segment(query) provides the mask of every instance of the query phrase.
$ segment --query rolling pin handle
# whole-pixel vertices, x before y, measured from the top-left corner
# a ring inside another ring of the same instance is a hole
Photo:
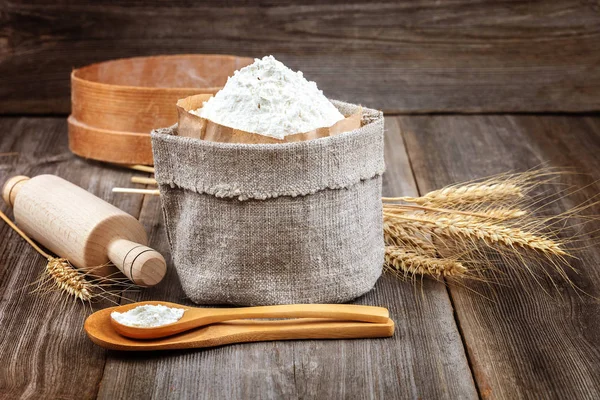
[[[108,244],[108,258],[133,282],[137,285],[146,287],[155,285],[163,279],[166,273],[166,263],[162,255],[155,250],[143,245],[124,239],[117,239]]]
[[[22,175],[18,175],[11,178],[4,184],[2,191],[2,197],[5,202],[9,207],[13,208],[16,197],[18,192],[24,183],[25,184],[30,178]]]

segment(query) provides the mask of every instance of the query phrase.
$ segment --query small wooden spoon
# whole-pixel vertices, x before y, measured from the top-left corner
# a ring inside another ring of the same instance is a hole
[[[283,340],[314,339],[342,339],[391,337],[394,333],[394,322],[388,318],[385,323],[372,323],[302,318],[298,319],[270,321],[260,320],[237,320],[213,324],[202,328],[188,331],[165,338],[159,339],[138,340],[125,337],[117,333],[113,328],[110,314],[119,307],[113,307],[101,310],[92,314],[85,322],[85,329],[90,339],[96,344],[107,349],[127,351],[148,351],[212,347],[236,343]]]
[[[355,321],[375,323],[386,323],[390,317],[387,309],[379,307],[345,304],[301,304],[232,308],[202,308],[190,307],[168,302],[156,301],[146,301],[119,306],[112,310],[122,313],[142,305],[163,305],[168,307],[185,309],[182,319],[170,324],[147,328],[141,327],[134,327],[121,324],[112,318],[111,323],[115,331],[124,336],[137,339],[154,339],[169,336],[203,326],[225,321],[243,319],[294,318],[325,318],[343,321]]]

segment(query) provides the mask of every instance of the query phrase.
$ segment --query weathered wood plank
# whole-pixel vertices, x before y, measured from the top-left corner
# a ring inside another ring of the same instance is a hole
[[[387,306],[397,325],[395,336],[389,339],[321,341],[300,341],[240,344],[211,349],[154,354],[125,354],[109,353],[99,395],[100,399],[129,398],[134,393],[137,398],[186,398],[225,399],[258,398],[344,398],[348,399],[379,398],[478,398],[446,289],[439,283],[425,281],[422,286],[415,287],[410,283],[397,281],[393,276],[384,276],[373,291],[359,299],[356,303]],[[403,193],[414,196],[416,190],[396,120],[390,119],[387,125],[386,156],[388,167],[384,182],[384,191],[388,194]],[[145,198],[141,220],[151,232],[151,244],[164,254],[169,254],[158,198]],[[166,281],[157,287],[136,295],[136,299],[162,299],[179,302],[186,301],[170,261],[171,269]]]
[[[507,286],[478,284],[470,285],[479,295],[459,287],[451,287],[451,294],[480,393],[485,398],[557,398],[598,398],[600,394],[600,305],[592,296],[600,297],[600,252],[597,246],[597,233],[581,242],[581,247],[588,247],[573,264],[580,274],[569,273],[570,278],[590,296],[576,293],[562,280],[558,279],[558,293],[548,284],[552,297],[547,296],[533,281],[522,284],[514,276],[508,275]],[[546,162],[548,166],[573,167],[582,175],[564,175],[565,183],[586,189],[555,204],[552,210],[558,213],[596,196],[600,190],[600,117],[534,116],[436,116],[432,117],[399,117],[420,191],[426,192],[448,184],[508,171],[523,171]],[[599,214],[597,206],[590,214]]]
[[[39,277],[46,263],[34,250],[5,224],[0,222],[0,327],[0,398],[56,398],[67,399],[95,397],[104,367],[105,353],[88,340],[83,330],[83,321],[90,311],[89,307],[75,301],[67,300],[60,294],[29,293],[36,286],[31,286]],[[89,163],[72,155],[68,150],[66,121],[62,118],[0,118],[0,182],[1,186],[8,177],[19,174],[33,176],[45,173],[56,174],[85,188],[137,217],[141,206],[140,198],[113,198],[110,190],[113,185],[125,185],[129,174],[94,163]],[[1,202],[0,208],[12,216],[5,204]],[[94,307],[105,307],[110,303],[100,302]]]
[[[256,2],[199,2],[186,0],[178,2],[85,2],[3,2],[0,36],[0,113],[66,113],[70,110],[69,77],[72,68],[103,60],[144,55],[184,53],[229,53],[247,56],[274,55],[293,68],[303,70],[308,78],[315,80],[328,96],[363,104],[390,112],[571,111],[600,110],[600,14],[596,3],[571,0],[554,0],[541,2],[495,1],[490,0],[441,2],[430,0],[368,2],[364,1]]]

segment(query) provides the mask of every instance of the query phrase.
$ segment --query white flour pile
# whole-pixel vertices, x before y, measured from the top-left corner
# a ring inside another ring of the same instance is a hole
[[[272,56],[266,56],[261,59],[255,59],[254,63],[237,71],[228,80],[224,88],[206,102],[201,109],[190,112],[218,124],[236,129],[281,139],[288,135],[308,132],[318,128],[328,127],[345,118],[325,96],[314,82],[305,80],[301,71],[294,72]]]
[[[178,308],[172,308],[162,305],[142,305],[123,313],[115,312],[111,312],[111,317],[119,323],[123,325],[135,327],[155,327],[173,323],[182,318],[185,310]]]

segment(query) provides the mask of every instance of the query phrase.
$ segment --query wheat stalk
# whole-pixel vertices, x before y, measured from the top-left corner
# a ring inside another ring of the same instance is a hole
[[[131,183],[136,183],[150,185],[157,185],[157,182],[155,178],[151,178],[140,176],[135,176],[131,177]]]
[[[426,275],[434,277],[455,277],[465,275],[468,270],[459,262],[447,259],[441,259],[418,253],[413,251],[408,251],[400,246],[386,246],[385,251],[385,267],[405,274],[411,274]]]
[[[151,174],[155,173],[155,170],[153,166],[143,165],[136,164],[134,165],[127,165],[124,167],[134,170],[144,172],[153,173]],[[122,165],[117,164],[117,165],[122,166]]]

